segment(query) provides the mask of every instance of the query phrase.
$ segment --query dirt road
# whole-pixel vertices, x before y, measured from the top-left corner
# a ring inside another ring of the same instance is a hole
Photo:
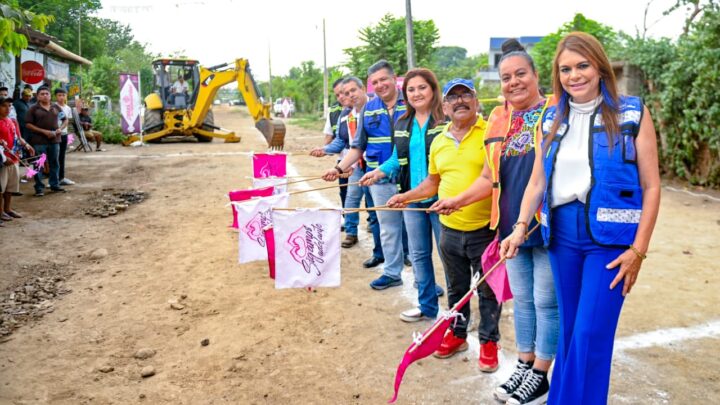
[[[274,290],[264,263],[237,265],[236,236],[228,227],[231,213],[225,205],[227,190],[250,186],[250,150],[262,151],[266,147],[247,114],[225,108],[215,111],[216,123],[235,130],[243,137],[241,144],[172,143],[134,149],[111,146],[107,152],[69,155],[67,174],[78,183],[69,193],[32,197],[32,187],[24,185],[15,207],[27,216],[0,229],[0,299],[7,304],[10,294],[36,279],[55,280],[55,293],[40,300],[45,316],[25,323],[0,343],[0,404],[307,404],[382,404],[390,397],[395,369],[414,332],[428,326],[402,324],[397,314],[413,305],[412,272],[406,267],[404,288],[373,292],[367,285],[379,272],[362,269],[360,263],[369,256],[368,235],[361,233],[362,244],[343,252],[342,287],[309,292],[302,290]],[[627,299],[619,327],[610,398],[610,404],[720,403],[720,362],[720,265],[720,206],[718,202],[665,190],[658,225],[637,287]],[[409,368],[398,403],[448,403],[495,404],[489,390],[510,373],[514,354],[511,305],[505,305],[502,322],[503,366],[492,376],[478,372],[476,349],[448,360],[424,359]],[[105,219],[84,214],[100,196],[124,190],[144,191],[145,200]],[[286,150],[302,151],[322,141],[320,135],[289,125]],[[294,153],[289,160],[299,174],[315,174],[335,164],[333,158],[317,159]],[[337,202],[336,189],[298,195],[291,206],[315,206],[324,199]],[[140,372],[150,365],[156,374],[143,379]]]

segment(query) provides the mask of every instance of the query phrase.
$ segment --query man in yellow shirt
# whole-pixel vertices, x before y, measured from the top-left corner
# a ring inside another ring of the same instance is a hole
[[[443,87],[443,110],[452,120],[435,139],[430,147],[428,177],[414,189],[391,198],[387,203],[390,207],[403,207],[409,201],[438,194],[440,199],[456,196],[467,189],[481,173],[485,162],[484,135],[486,124],[482,117],[477,115],[478,100],[472,80],[453,79]],[[448,281],[448,303],[450,308],[470,290],[473,273],[482,272],[481,262],[482,254],[495,237],[495,233],[489,229],[491,202],[488,197],[440,219],[442,226],[439,251]],[[502,308],[486,282],[478,288],[479,298],[480,322],[478,328],[480,344],[479,368],[485,372],[493,372],[498,369],[497,344],[500,337],[498,325]],[[467,350],[467,321],[470,315],[470,305],[465,305],[461,310],[463,317],[459,318],[453,327],[446,332],[441,345],[434,355],[439,358],[448,358],[459,352]]]

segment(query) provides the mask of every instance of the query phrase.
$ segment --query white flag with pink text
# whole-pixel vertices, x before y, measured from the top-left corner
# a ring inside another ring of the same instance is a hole
[[[341,277],[340,268],[341,210],[297,210],[295,211],[273,211],[276,273],[275,278],[275,288],[336,287],[340,286]]]
[[[254,198],[240,202],[233,202],[233,205],[236,209],[237,213],[239,241],[238,243],[239,253],[238,257],[239,263],[246,263],[259,260],[267,260],[268,258],[264,228],[268,226],[272,226],[272,207],[287,208],[289,195],[287,193],[273,196]]]

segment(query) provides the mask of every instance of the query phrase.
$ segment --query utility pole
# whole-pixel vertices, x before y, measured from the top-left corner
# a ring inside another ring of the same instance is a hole
[[[268,42],[268,68],[269,72],[268,91],[268,95],[269,101],[273,106],[272,91],[272,81],[271,60],[271,52],[270,45]]]
[[[328,114],[328,73],[326,51],[326,39],[325,22],[325,18],[323,18],[323,63],[324,67],[323,84],[323,118],[327,118]]]
[[[407,56],[408,70],[415,68],[414,46],[413,23],[412,19],[411,4],[411,0],[405,0],[406,6],[406,32],[407,52]]]

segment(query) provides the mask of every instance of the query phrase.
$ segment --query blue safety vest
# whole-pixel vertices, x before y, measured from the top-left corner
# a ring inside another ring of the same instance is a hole
[[[405,113],[406,109],[405,103],[402,97],[402,93],[398,91],[398,95],[392,119],[391,118],[385,104],[380,97],[375,97],[367,103],[364,110],[362,127],[367,137],[367,146],[365,152],[365,158],[370,169],[374,169],[391,157],[392,153],[392,140],[395,122]]]
[[[642,189],[640,185],[635,141],[638,134],[643,112],[643,104],[641,98],[621,95],[619,103],[619,113],[620,135],[612,138],[612,148],[602,122],[601,103],[590,118],[589,151],[591,174],[591,186],[586,198],[585,209],[586,220],[590,237],[597,245],[616,248],[625,248],[632,244],[635,238],[642,210]],[[541,216],[542,234],[545,245],[549,246],[551,239],[552,176],[558,151],[562,146],[562,141],[568,130],[568,122],[567,117],[559,127],[547,152],[544,161],[544,168],[547,185],[544,195]],[[556,105],[548,108],[543,118],[543,135],[547,136],[557,113]]]

